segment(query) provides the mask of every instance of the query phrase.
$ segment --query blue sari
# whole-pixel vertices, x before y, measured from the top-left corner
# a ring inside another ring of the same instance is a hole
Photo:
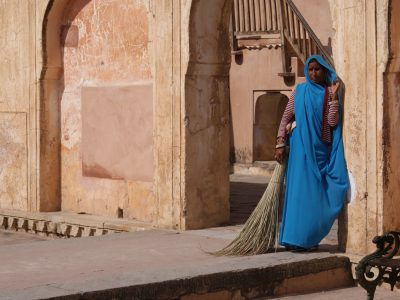
[[[295,112],[296,126],[290,137],[290,149],[286,174],[285,198],[280,236],[280,244],[286,246],[295,246],[305,248],[309,248],[319,244],[322,239],[328,234],[343,205],[349,184],[342,139],[342,116],[332,131],[332,144],[328,144],[321,139],[323,104],[325,92],[324,87],[311,81],[308,75],[308,65],[311,60],[315,60],[327,69],[327,82],[336,81],[336,72],[318,55],[313,55],[306,60],[304,71],[306,82],[296,86],[295,103]]]

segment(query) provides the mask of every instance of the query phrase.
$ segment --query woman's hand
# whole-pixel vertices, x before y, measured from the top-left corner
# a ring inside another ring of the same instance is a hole
[[[275,151],[275,157],[276,161],[280,164],[282,163],[284,158],[285,158],[285,147],[281,147],[283,148],[277,148]]]
[[[274,156],[277,162],[281,164],[283,161],[285,154],[285,147],[280,147],[282,148],[276,148],[275,152],[275,156]],[[285,143],[285,138],[280,136],[277,139],[277,145],[282,144],[284,145]]]
[[[331,86],[332,96],[332,100],[336,100],[337,99],[337,95],[340,85],[340,81],[341,80],[337,79],[335,84],[333,80],[332,80],[331,84],[330,88]]]

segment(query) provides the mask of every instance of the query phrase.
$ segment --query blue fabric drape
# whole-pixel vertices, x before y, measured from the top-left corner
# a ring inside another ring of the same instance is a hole
[[[327,69],[327,82],[336,81],[336,72],[318,55],[312,55],[305,63],[304,72],[307,82],[300,84],[296,87],[295,102],[295,111],[296,127],[289,138],[290,148],[286,178],[285,199],[280,236],[280,244],[287,246],[295,246],[307,248],[317,245],[329,232],[343,205],[348,187],[348,176],[344,154],[342,135],[342,115],[337,125],[332,130],[332,141],[331,146],[321,140],[322,114],[325,89],[324,87],[311,81],[308,75],[308,65],[311,60],[315,60]]]

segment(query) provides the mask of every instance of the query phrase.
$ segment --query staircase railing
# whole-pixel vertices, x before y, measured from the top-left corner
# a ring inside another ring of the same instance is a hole
[[[233,4],[232,25],[234,50],[237,50],[235,46],[238,39],[244,39],[263,38],[265,34],[280,33],[281,39],[283,70],[284,74],[292,74],[287,62],[289,46],[299,59],[304,63],[308,56],[315,54],[320,54],[334,68],[334,63],[332,57],[322,44],[316,35],[297,8],[292,0],[234,0]]]
[[[278,5],[280,0],[234,0],[233,5],[233,30],[238,39],[239,38],[244,35],[260,33],[277,33],[281,30],[280,26],[281,22],[279,22],[279,10]]]
[[[302,61],[304,63],[307,58],[308,57],[313,54],[319,54],[334,68],[334,62],[330,54],[326,50],[312,29],[291,0],[280,0],[281,26],[285,41],[288,41],[296,54]]]

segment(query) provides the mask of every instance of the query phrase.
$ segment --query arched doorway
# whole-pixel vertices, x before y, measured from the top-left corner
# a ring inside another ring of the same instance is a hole
[[[59,210],[78,213],[86,213],[106,216],[134,218],[145,221],[153,221],[155,208],[153,186],[154,167],[153,156],[153,82],[148,47],[149,35],[148,9],[143,1],[133,1],[129,0],[117,1],[82,0],[78,1],[49,1],[43,26],[43,53],[44,65],[41,78],[41,150],[40,211],[55,211]]]
[[[253,147],[254,151],[253,156],[253,161],[269,161],[274,160],[276,137],[280,124],[280,120],[282,116],[288,100],[288,97],[278,92],[273,92],[271,93],[265,93],[257,98],[254,110],[253,141]]]
[[[192,1],[191,15],[189,25],[189,60],[185,86],[185,118],[186,172],[185,183],[188,216],[194,219],[209,214],[205,209],[218,207],[219,211],[225,212],[228,207],[226,203],[228,196],[228,184],[227,173],[229,136],[222,124],[217,122],[210,122],[219,119],[212,117],[228,118],[230,110],[226,107],[229,102],[229,95],[225,92],[218,93],[218,86],[226,85],[228,78],[228,69],[230,64],[229,45],[229,19],[228,14],[232,7],[233,1]],[[232,111],[238,119],[243,118],[246,122],[237,122],[239,127],[251,127],[251,129],[243,133],[243,144],[253,146],[253,125],[266,125],[259,122],[252,123],[253,118],[257,113],[257,102],[261,99],[253,96],[260,92],[272,91],[286,100],[281,106],[277,105],[280,114],[295,83],[301,82],[304,78],[289,84],[283,79],[268,80],[261,76],[257,69],[268,70],[275,76],[283,69],[275,67],[274,60],[265,56],[261,60],[257,57],[261,48],[273,49],[274,55],[281,55],[279,50],[269,40],[265,45],[265,41],[257,42],[249,41],[250,37],[246,35],[243,39],[243,48],[232,54],[236,56],[240,55],[241,59],[235,60],[235,69],[244,68],[246,59],[251,62],[250,74],[237,76],[237,86],[248,82],[258,85],[248,90],[249,101],[245,102],[240,95],[236,111]],[[298,77],[304,76],[301,71],[301,64],[295,57],[291,57],[293,72],[298,73]],[[253,151],[249,151],[249,156],[245,150],[234,154],[238,157],[243,157],[244,162],[253,162]],[[216,223],[201,224],[188,222],[201,226],[211,226]],[[271,37],[276,41],[276,32],[271,32]],[[254,33],[254,40],[261,39]],[[265,114],[261,108],[260,117]],[[227,217],[225,213],[219,220]],[[234,88],[231,81],[230,91]],[[338,243],[335,236],[333,243]],[[261,80],[265,81],[258,84]]]

